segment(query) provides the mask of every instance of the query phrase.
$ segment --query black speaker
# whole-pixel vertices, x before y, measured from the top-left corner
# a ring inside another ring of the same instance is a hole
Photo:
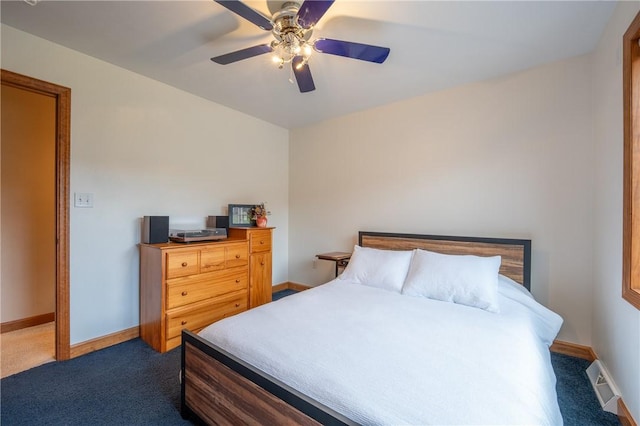
[[[142,235],[142,242],[150,244],[161,243],[165,243],[168,241],[169,233],[169,216],[144,216],[143,220]]]
[[[227,216],[208,216],[206,223],[206,227],[209,228],[223,228],[227,230],[228,232],[229,224],[229,217]]]

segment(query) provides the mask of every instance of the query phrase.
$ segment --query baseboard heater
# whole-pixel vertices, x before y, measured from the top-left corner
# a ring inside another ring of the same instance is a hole
[[[605,411],[617,414],[617,402],[621,394],[611,379],[603,363],[596,359],[586,370],[587,375],[602,408]]]

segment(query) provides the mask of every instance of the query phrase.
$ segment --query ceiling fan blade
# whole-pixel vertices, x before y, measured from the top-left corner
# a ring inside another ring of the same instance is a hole
[[[390,52],[389,48],[338,40],[328,39],[317,39],[314,43],[315,50],[319,52],[372,62],[379,63],[383,63],[387,58]]]
[[[334,0],[306,0],[301,6],[297,14],[298,24],[306,29],[316,25],[316,24],[331,6],[334,2]]]
[[[228,53],[226,54],[211,58],[212,61],[220,64],[225,65],[242,60],[263,54],[267,53],[272,52],[271,44],[263,44]]]
[[[269,31],[273,29],[270,19],[266,17],[256,10],[237,0],[213,0],[238,15],[265,30]]]
[[[304,58],[301,56],[296,56],[292,61],[292,66],[293,70],[299,89],[301,93],[309,92],[315,90],[315,87],[308,63],[303,62]]]

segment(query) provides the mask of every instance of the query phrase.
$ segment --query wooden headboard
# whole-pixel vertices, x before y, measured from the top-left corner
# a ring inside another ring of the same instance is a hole
[[[366,247],[391,250],[411,250],[417,248],[445,254],[488,256],[494,256],[498,255],[502,257],[500,273],[514,280],[530,290],[531,260],[531,240],[519,239],[487,238],[406,234],[360,231],[359,236],[359,246]]]

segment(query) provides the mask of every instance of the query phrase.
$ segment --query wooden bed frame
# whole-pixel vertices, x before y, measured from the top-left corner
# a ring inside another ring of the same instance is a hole
[[[185,330],[182,334],[181,414],[185,419],[190,418],[209,424],[234,425],[240,424],[317,425],[351,425],[356,423],[318,402],[310,398],[191,332]],[[530,289],[531,257],[531,241],[519,239],[480,238],[372,232],[359,232],[359,246],[395,250],[408,250],[419,248],[446,254],[469,254],[483,256],[503,256],[500,273]]]

